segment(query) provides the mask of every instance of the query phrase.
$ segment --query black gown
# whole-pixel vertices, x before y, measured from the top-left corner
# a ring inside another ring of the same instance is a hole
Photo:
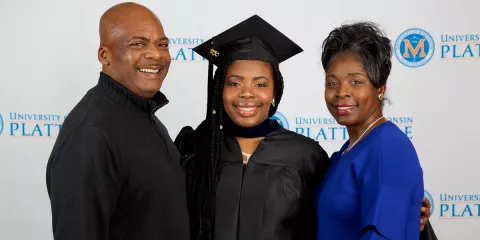
[[[248,164],[243,168],[242,154],[238,141],[232,136],[226,138],[216,193],[215,218],[215,227],[214,238],[220,240],[262,240],[273,239],[277,240],[286,239],[315,239],[316,231],[316,220],[314,198],[318,184],[328,169],[329,159],[327,154],[316,141],[285,129],[279,128],[265,136],[249,160]],[[194,161],[194,157],[187,151],[181,151],[190,148],[180,139],[188,139],[179,135],[176,140],[177,146],[183,155]],[[188,134],[184,128],[180,134]]]
[[[281,128],[266,135],[250,158],[248,163],[244,168],[239,142],[232,136],[226,137],[219,179],[216,192],[215,227],[214,240],[303,240],[316,239],[316,213],[314,200],[318,185],[329,168],[329,158],[327,154],[317,142],[311,139]],[[182,155],[183,164],[188,177],[195,160],[194,149],[195,131],[190,127],[184,127],[176,138],[175,143]],[[421,240],[433,240],[437,239],[429,221],[423,232],[419,234]],[[190,234],[195,240],[198,229],[193,215],[190,215],[192,233]],[[187,189],[191,193],[191,184],[187,183]]]

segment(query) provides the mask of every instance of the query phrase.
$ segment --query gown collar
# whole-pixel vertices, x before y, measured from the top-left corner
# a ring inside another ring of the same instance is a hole
[[[237,137],[248,138],[254,138],[263,137],[268,135],[281,129],[283,129],[279,123],[275,120],[269,118],[267,119],[261,123],[253,127],[249,128],[244,128],[236,125],[229,119],[227,119],[225,126],[226,132],[228,135]]]

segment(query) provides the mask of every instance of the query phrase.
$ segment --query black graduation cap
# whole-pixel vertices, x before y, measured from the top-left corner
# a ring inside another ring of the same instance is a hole
[[[257,15],[254,15],[229,29],[223,32],[193,49],[197,53],[207,59],[211,60],[213,64],[218,66],[222,61],[229,60],[260,60],[276,64],[278,64],[303,51],[299,46],[274,27]]]
[[[213,85],[213,65],[218,66],[226,62],[236,60],[260,60],[277,65],[286,60],[303,51],[299,46],[274,27],[257,15],[254,15],[196,47],[193,50],[203,57],[209,60],[208,93],[208,107],[210,106],[211,96]],[[207,116],[210,109],[207,109]]]

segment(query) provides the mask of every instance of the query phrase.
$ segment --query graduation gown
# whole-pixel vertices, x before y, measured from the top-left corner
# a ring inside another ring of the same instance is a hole
[[[260,143],[244,168],[243,166],[241,150],[238,141],[232,136],[226,138],[216,192],[215,219],[215,226],[214,239],[223,240],[262,240],[273,239],[278,240],[303,239],[315,239],[316,231],[316,220],[314,198],[318,185],[328,168],[329,160],[327,153],[322,149],[316,141],[285,129],[281,128],[268,134]],[[182,151],[189,148],[184,141],[190,142],[181,134],[187,134],[187,129],[183,129],[176,141],[182,154],[190,161],[196,161],[189,151]]]
[[[216,194],[215,223],[215,231],[213,239],[228,240],[304,239],[315,239],[317,231],[314,198],[319,183],[325,174],[329,166],[329,159],[327,154],[315,141],[290,131],[281,128],[269,134],[262,140],[254,153],[250,158],[247,166],[243,167],[242,156],[240,146],[234,137],[226,137],[225,146]],[[184,127],[175,139],[175,143],[182,155],[182,163],[185,169],[188,180],[195,160],[194,147],[195,131],[190,127]],[[429,221],[420,235],[420,240],[433,240],[437,239]],[[191,238],[195,239],[198,232],[197,222],[194,215],[191,215]],[[192,186],[187,180],[187,193],[190,195]],[[188,211],[192,212],[191,204]]]

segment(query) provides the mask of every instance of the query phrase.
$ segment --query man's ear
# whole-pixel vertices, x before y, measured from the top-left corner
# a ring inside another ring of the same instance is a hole
[[[105,46],[100,46],[98,50],[98,59],[102,65],[110,65],[109,53],[109,49]]]

